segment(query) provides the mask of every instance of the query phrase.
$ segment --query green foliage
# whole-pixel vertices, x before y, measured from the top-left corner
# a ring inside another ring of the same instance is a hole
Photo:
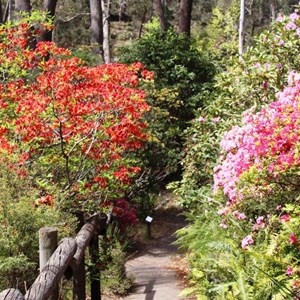
[[[177,232],[178,242],[182,249],[186,250],[188,254],[187,256],[191,270],[189,276],[190,287],[183,291],[183,295],[194,295],[200,299],[239,299],[247,299],[251,300],[262,299],[289,299],[293,293],[291,286],[291,281],[285,275],[281,273],[282,267],[287,267],[291,261],[291,256],[286,256],[288,252],[286,248],[282,247],[282,242],[288,238],[288,234],[298,226],[298,221],[293,222],[293,228],[287,229],[288,225],[282,224],[285,229],[280,236],[276,235],[272,235],[269,231],[261,232],[259,238],[260,246],[255,249],[248,250],[248,251],[241,249],[240,242],[245,233],[244,227],[238,225],[232,230],[225,230],[220,227],[220,218],[215,216],[215,211],[220,205],[211,198],[203,198],[202,201],[198,199],[198,204],[201,205],[201,214],[187,213],[187,215],[190,225],[182,229]],[[294,258],[299,256],[297,252]]]
[[[213,56],[215,60],[219,61],[219,67],[226,67],[227,63],[227,59],[231,57],[236,55],[237,51],[238,43],[238,33],[237,26],[239,15],[239,5],[237,1],[230,1],[232,2],[224,7],[219,6],[213,7],[211,20],[207,26],[203,28],[200,34],[198,42],[201,51],[206,52],[210,52]]]
[[[133,285],[133,278],[127,275],[125,266],[126,258],[126,252],[128,249],[129,244],[129,240],[121,233],[115,228],[113,224],[109,230],[107,235],[100,243],[101,247],[100,256],[100,261],[101,285],[102,289],[106,292],[112,293],[116,295],[125,295]]]
[[[15,287],[24,290],[24,284],[30,285],[38,272],[38,232],[41,227],[48,226],[57,226],[65,231],[68,227],[62,228],[65,223],[59,225],[60,213],[51,207],[36,207],[35,203],[39,197],[38,191],[32,187],[26,179],[21,180],[14,172],[8,169],[1,163],[0,180],[0,274],[0,291],[6,288]]]
[[[160,188],[161,181],[164,184],[180,177],[181,173],[181,169],[179,164],[183,143],[182,134],[188,123],[194,116],[194,111],[202,105],[202,98],[197,95],[202,92],[202,86],[207,82],[211,80],[215,71],[213,66],[207,57],[198,51],[196,42],[192,39],[188,39],[185,35],[179,35],[171,27],[167,32],[163,32],[160,28],[158,20],[154,18],[153,22],[146,25],[146,30],[142,37],[130,47],[119,49],[119,61],[128,63],[135,61],[140,61],[144,64],[146,68],[154,72],[155,76],[154,83],[146,88],[148,96],[147,100],[151,107],[151,109],[145,116],[149,126],[150,138],[142,152],[138,155],[144,164],[144,176],[137,182],[141,185],[143,181],[146,185],[142,188],[145,194],[150,190],[154,191]],[[141,199],[146,197],[140,196]]]
[[[184,101],[184,108],[191,109],[197,103],[188,103],[188,99],[193,95],[197,94],[202,83],[209,81],[214,73],[213,65],[209,64],[206,58],[200,55],[193,40],[178,34],[171,27],[166,33],[160,29],[158,20],[154,19],[152,23],[149,23],[146,27],[147,30],[141,38],[129,49],[120,49],[121,53],[120,60],[127,63],[137,61],[141,61],[147,68],[155,73],[156,85],[159,89],[167,87],[172,88],[178,91],[180,100]]]

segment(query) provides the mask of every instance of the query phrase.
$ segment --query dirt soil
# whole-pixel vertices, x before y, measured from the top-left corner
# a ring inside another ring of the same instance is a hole
[[[133,253],[130,254],[126,266],[127,273],[134,276],[135,279],[132,293],[125,297],[102,296],[102,300],[113,300],[117,299],[130,300],[175,300],[188,299],[178,296],[186,284],[185,279],[184,267],[182,256],[178,251],[178,249],[174,243],[175,239],[174,233],[179,229],[185,226],[186,222],[181,209],[175,207],[171,198],[164,206],[155,211],[151,225],[151,231],[152,239],[145,239],[146,225],[143,223],[141,228],[144,232],[139,234]],[[188,298],[191,300],[194,298]]]

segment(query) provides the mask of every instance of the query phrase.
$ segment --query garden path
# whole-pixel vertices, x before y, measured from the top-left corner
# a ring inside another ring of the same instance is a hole
[[[126,267],[128,274],[133,275],[135,279],[133,292],[127,296],[119,298],[106,296],[102,296],[102,300],[111,300],[115,299],[130,300],[178,300],[183,299],[179,295],[184,286],[184,282],[178,278],[177,265],[179,258],[177,254],[177,248],[173,243],[175,239],[174,233],[178,229],[186,225],[186,221],[181,214],[181,210],[174,206],[172,202],[168,202],[165,206],[155,211],[151,228],[153,238],[150,240],[142,239],[138,239],[135,252],[131,256],[127,262]]]

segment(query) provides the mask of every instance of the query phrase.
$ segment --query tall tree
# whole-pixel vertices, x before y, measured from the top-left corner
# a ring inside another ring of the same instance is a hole
[[[192,10],[193,0],[180,0],[178,15],[179,18],[178,23],[178,32],[180,33],[184,33],[188,36],[190,36],[191,24],[191,20]]]
[[[55,14],[56,4],[57,4],[57,0],[44,0],[43,7],[44,10],[48,12],[48,15],[53,18],[54,18]],[[52,41],[52,30],[47,30],[42,33],[42,40],[45,41]]]
[[[164,10],[164,6],[161,0],[154,0],[154,7],[155,13],[159,19],[161,28],[164,31],[166,31],[168,27],[168,25],[167,21],[165,17]]]
[[[103,35],[103,30],[102,25],[103,27],[101,0],[89,0],[90,7],[91,23],[90,27],[91,29],[91,43],[93,46],[93,53],[96,54],[102,53]]]
[[[103,55],[104,61],[105,63],[109,63],[111,62],[110,43],[110,23],[109,19],[111,7],[111,0],[101,0],[102,11],[103,31]]]
[[[244,38],[244,32],[245,14],[245,0],[240,0],[240,12],[239,29],[239,43],[238,52],[240,56],[240,59],[242,59],[241,56],[243,54]]]

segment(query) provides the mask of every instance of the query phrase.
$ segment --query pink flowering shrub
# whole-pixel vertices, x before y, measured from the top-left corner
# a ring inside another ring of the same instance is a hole
[[[245,197],[249,196],[258,198],[264,198],[269,196],[278,191],[280,187],[281,180],[285,179],[285,175],[293,170],[296,172],[300,165],[300,157],[299,153],[300,145],[299,137],[300,129],[300,74],[292,71],[289,76],[289,86],[277,95],[278,100],[269,104],[256,114],[251,109],[244,113],[241,126],[234,126],[229,132],[225,133],[224,137],[220,144],[224,155],[221,158],[221,163],[214,168],[214,193],[222,190],[228,201],[220,214],[226,214],[229,212],[233,212],[240,207]],[[299,186],[295,184],[289,189],[298,190]],[[273,203],[273,209],[275,209],[279,203]]]
[[[212,183],[213,169],[219,154],[220,141],[224,133],[234,126],[236,131],[240,131],[241,117],[242,113],[253,107],[253,114],[264,106],[278,100],[276,96],[288,83],[288,75],[291,70],[299,70],[300,62],[300,41],[299,37],[300,27],[300,14],[295,12],[289,16],[280,16],[270,29],[263,32],[255,39],[255,44],[244,53],[242,61],[233,59],[226,62],[227,69],[217,75],[213,87],[209,86],[201,94],[204,105],[197,112],[197,116],[186,131],[186,146],[183,153],[183,179],[178,190],[182,197],[182,201],[185,205],[193,207],[193,200],[190,196],[190,190],[195,195],[199,189]],[[229,142],[234,145],[241,133],[230,131],[232,139],[227,138],[227,144],[223,147],[231,147]],[[297,28],[293,29],[290,23],[294,23]]]
[[[238,222],[243,230],[235,237],[241,237],[240,244],[242,249],[254,251],[269,251],[271,245],[275,256],[278,257],[277,266],[286,277],[292,290],[297,290],[300,280],[300,247],[299,243],[300,233],[299,211],[298,204],[300,196],[300,79],[300,73],[291,71],[288,77],[288,86],[276,95],[277,101],[270,103],[256,113],[251,109],[244,113],[241,126],[235,126],[229,131],[225,133],[221,143],[222,153],[220,157],[220,162],[214,169],[214,193],[216,197],[225,199],[225,203],[218,212],[222,219],[220,226],[227,230],[231,227],[236,228]]]
[[[178,189],[183,204],[191,209],[195,217],[194,223],[187,230],[185,244],[193,250],[192,267],[206,275],[198,279],[200,291],[206,290],[206,296],[210,299],[218,299],[211,291],[219,291],[222,284],[230,289],[224,289],[224,300],[233,296],[229,292],[238,291],[235,299],[239,299],[244,290],[248,290],[250,299],[299,299],[300,291],[300,213],[299,205],[300,195],[300,156],[299,152],[300,120],[300,18],[298,12],[288,16],[280,16],[269,31],[264,31],[256,40],[256,44],[245,52],[243,62],[228,62],[228,69],[217,76],[214,87],[205,91],[205,107],[201,109],[187,132],[186,154],[183,160],[184,173],[181,185]],[[245,284],[240,288],[233,284],[237,278]],[[208,233],[218,233],[205,240]]]

